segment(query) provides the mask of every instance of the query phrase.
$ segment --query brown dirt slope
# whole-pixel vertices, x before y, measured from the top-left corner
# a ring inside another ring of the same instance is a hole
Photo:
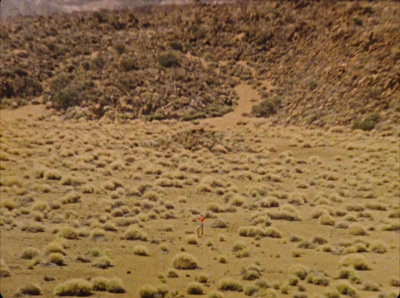
[[[265,2],[246,2],[238,4],[148,7],[130,10],[52,15],[30,18],[18,18],[4,22],[1,27],[2,50],[0,98],[3,106],[23,104],[30,99],[47,102],[52,106],[62,110],[69,107],[69,116],[93,118],[105,116],[126,119],[146,117],[150,119],[191,119],[220,116],[231,111],[237,100],[235,87],[244,80],[257,91],[261,99],[269,102],[274,119],[277,123],[315,125],[351,125],[357,122],[359,127],[369,129],[377,122],[381,130],[392,130],[399,121],[400,29],[398,20],[400,5],[396,2],[334,2],[312,3],[300,1],[295,3]]]

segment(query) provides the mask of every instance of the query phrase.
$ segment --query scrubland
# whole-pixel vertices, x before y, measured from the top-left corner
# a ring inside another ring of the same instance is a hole
[[[1,150],[1,292],[5,298],[15,294],[38,293],[44,296],[93,294],[100,297],[182,297],[199,294],[214,297],[262,296],[269,297],[337,297],[344,295],[355,297],[395,297],[399,290],[399,147],[397,138],[386,136],[375,130],[368,132],[341,127],[308,130],[303,128],[274,126],[270,121],[247,118],[247,125],[216,126],[220,119],[203,120],[199,122],[159,121],[147,122],[139,120],[122,123],[108,121],[66,120],[43,110],[37,115],[38,106],[19,111],[2,111]],[[196,237],[197,218],[201,214],[206,216],[204,237]],[[212,148],[203,143],[204,136],[214,143]]]
[[[18,17],[4,21],[0,27],[2,50],[0,81],[0,229],[1,235],[0,292],[5,297],[30,295],[57,296],[134,297],[185,297],[199,295],[210,297],[397,297],[400,285],[399,252],[400,211],[399,114],[399,8],[397,2],[247,2],[216,5],[197,3],[192,5],[148,7],[131,10],[87,12],[26,18]],[[197,237],[197,216],[205,216],[204,236]]]

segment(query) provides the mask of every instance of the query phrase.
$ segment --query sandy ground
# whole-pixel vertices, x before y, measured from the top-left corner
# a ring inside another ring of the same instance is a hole
[[[196,124],[171,121],[146,123],[139,121],[123,124],[77,120],[64,120],[47,114],[43,106],[29,106],[13,111],[1,110],[1,211],[0,215],[1,255],[11,276],[0,278],[0,290],[3,297],[11,297],[23,286],[32,283],[40,287],[43,297],[53,297],[56,286],[75,277],[89,280],[101,276],[120,279],[127,293],[92,292],[95,297],[139,297],[139,289],[145,285],[167,288],[170,294],[176,290],[184,297],[188,297],[187,286],[201,275],[207,274],[209,280],[201,285],[206,296],[217,291],[219,282],[226,277],[232,277],[243,286],[244,292],[219,291],[223,297],[242,297],[259,280],[267,281],[270,287],[266,289],[257,288],[260,296],[273,293],[278,297],[291,297],[300,291],[310,297],[320,297],[326,292],[339,290],[341,283],[347,282],[359,297],[377,297],[383,293],[396,295],[400,289],[394,286],[399,280],[399,146],[397,138],[383,137],[377,132],[368,133],[341,128],[326,130],[310,130],[293,127],[276,127],[265,121],[242,117],[251,110],[251,99],[259,96],[249,86],[242,84],[235,89],[240,99],[235,111],[219,118],[198,121],[206,130],[217,131],[222,135],[221,146],[237,148],[226,153],[204,149],[192,152],[173,140],[176,132],[192,129]],[[178,278],[168,278],[174,256],[183,251],[197,259],[198,268],[194,270],[176,270]],[[357,270],[350,265],[350,269],[358,277],[359,283],[337,278],[346,258],[360,258],[369,270]],[[48,250],[56,242],[63,245],[64,266],[52,263]],[[293,285],[287,285],[293,276],[293,266],[299,264],[305,266],[310,277]],[[146,241],[125,239],[130,224],[148,235]],[[196,216],[206,214],[204,237],[195,237],[197,225]],[[242,271],[255,264],[259,270],[256,280],[245,280]],[[259,228],[260,236],[242,237],[240,231],[250,226]],[[21,257],[30,246],[39,253],[33,261]],[[138,256],[134,252],[137,245],[145,246],[149,256]],[[96,267],[102,257],[112,265],[105,269]],[[317,274],[326,285],[312,284],[312,274]],[[238,253],[232,249],[239,242],[246,246]],[[226,223],[227,227],[214,228],[218,220]],[[72,193],[77,194],[76,202],[65,197]],[[368,283],[373,284],[377,291],[366,291]],[[275,228],[279,239],[267,234]],[[159,140],[166,141],[167,146],[157,145]],[[194,237],[196,244],[188,244],[189,239]],[[239,121],[246,121],[246,125],[237,125]],[[73,236],[61,232],[68,229]],[[227,263],[219,262],[222,255]],[[31,231],[33,227],[43,231]]]

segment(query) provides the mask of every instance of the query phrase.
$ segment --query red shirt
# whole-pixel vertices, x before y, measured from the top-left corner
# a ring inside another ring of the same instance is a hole
[[[203,217],[199,217],[196,219],[202,223],[204,222],[205,218]]]

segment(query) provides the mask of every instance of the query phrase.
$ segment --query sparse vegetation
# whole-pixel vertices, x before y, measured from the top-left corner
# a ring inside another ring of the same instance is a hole
[[[141,292],[145,297],[181,297],[197,293],[210,297],[251,295],[267,297],[350,296],[393,296],[398,282],[397,256],[400,209],[398,205],[399,184],[399,157],[397,119],[399,106],[392,98],[399,90],[393,70],[399,58],[395,17],[400,13],[396,4],[389,11],[383,3],[323,2],[287,2],[251,1],[218,5],[150,6],[125,9],[13,18],[0,24],[0,35],[3,57],[0,75],[0,193],[0,230],[3,262],[0,271],[2,296],[24,295],[20,289],[29,283],[40,285],[41,296],[52,295],[60,284],[72,277],[83,278],[93,296],[109,296],[127,291],[126,296],[139,296],[145,280],[153,287]],[[364,131],[361,123],[372,114],[379,115],[373,129]],[[204,235],[196,236],[197,216],[205,216]],[[177,59],[163,66],[160,57],[170,53]],[[83,295],[76,284],[62,295]],[[351,129],[355,119],[361,120],[359,128]],[[383,15],[386,22],[376,22]]]

